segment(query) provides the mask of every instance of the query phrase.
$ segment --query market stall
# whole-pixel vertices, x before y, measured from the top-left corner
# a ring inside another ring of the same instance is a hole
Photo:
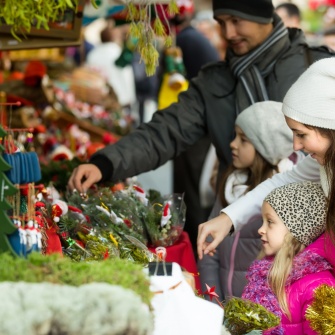
[[[0,267],[7,270],[0,273],[0,334],[17,334],[133,334],[176,335],[209,333],[214,335],[223,333],[240,334],[272,327],[278,323],[277,318],[260,306],[240,300],[233,300],[217,305],[203,299],[203,293],[215,298],[215,287],[209,288],[207,292],[201,292],[196,262],[187,233],[183,231],[186,210],[182,194],[162,194],[157,190],[146,190],[135,178],[113,183],[95,185],[85,194],[69,193],[66,184],[73,169],[105,145],[118,141],[137,125],[129,106],[122,105],[118,96],[103,74],[95,69],[82,66],[68,66],[65,50],[58,47],[77,47],[82,45],[81,29],[86,6],[92,14],[95,9],[105,13],[105,0],[99,5],[92,0],[87,6],[83,0],[49,2],[23,1],[17,8],[18,15],[11,14],[10,1],[5,1],[0,10],[1,58],[0,95],[0,182],[1,188],[0,211]],[[164,20],[158,15],[156,3],[130,1],[120,7],[126,8],[130,16],[131,32],[138,40],[136,45],[145,64],[147,74],[153,74],[158,61],[158,53],[152,41],[154,34],[164,39],[165,45],[171,45],[171,37],[163,28]],[[175,1],[168,1],[165,5],[173,15],[176,11]],[[169,76],[176,73],[175,64]]]

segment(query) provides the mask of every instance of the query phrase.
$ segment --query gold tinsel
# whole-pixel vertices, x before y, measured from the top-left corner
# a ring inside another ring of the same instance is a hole
[[[320,334],[326,335],[330,335],[335,334],[335,288],[324,284],[320,286],[315,290],[314,295],[314,300],[312,304],[307,308],[306,313],[306,318],[310,323],[311,328]]]

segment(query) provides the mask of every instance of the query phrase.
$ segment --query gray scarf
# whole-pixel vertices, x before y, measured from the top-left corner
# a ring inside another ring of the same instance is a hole
[[[278,58],[288,49],[290,43],[288,35],[288,31],[278,16],[274,13],[274,28],[272,32],[262,44],[244,56],[237,56],[233,55],[232,51],[228,51],[227,57],[229,60],[231,71],[238,80],[236,91],[236,106],[237,114],[252,104],[256,102],[269,100],[266,87],[264,81],[264,79],[271,71]]]

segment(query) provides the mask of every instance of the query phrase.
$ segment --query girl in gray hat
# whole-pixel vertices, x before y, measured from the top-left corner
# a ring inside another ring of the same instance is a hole
[[[335,288],[335,279],[331,272],[332,266],[312,248],[304,248],[309,245],[325,231],[326,223],[327,200],[320,185],[309,181],[301,183],[292,183],[273,190],[264,200],[262,208],[263,223],[258,232],[261,237],[263,258],[253,262],[248,271],[247,276],[248,282],[241,297],[262,305],[275,314],[281,319],[281,324],[276,328],[266,332],[263,334],[292,334],[296,335],[309,334],[318,334],[311,327],[305,316],[305,311],[313,301],[314,290],[324,283]]]
[[[282,103],[271,101],[265,101],[254,104],[246,109],[237,117],[235,125],[236,136],[230,145],[233,157],[231,166],[226,172],[220,182],[218,195],[211,217],[217,216],[222,208],[230,204],[268,178],[272,177],[275,173],[285,171],[293,167],[293,162],[287,158],[293,151],[292,134],[281,111]],[[216,287],[216,292],[222,300],[231,296],[240,296],[246,283],[246,271],[261,249],[261,243],[257,231],[261,224],[261,220],[257,219],[252,225],[248,225],[234,236],[227,236],[219,246],[216,255],[212,257],[207,255],[197,263],[200,274],[200,279],[203,291],[206,290],[206,284]]]

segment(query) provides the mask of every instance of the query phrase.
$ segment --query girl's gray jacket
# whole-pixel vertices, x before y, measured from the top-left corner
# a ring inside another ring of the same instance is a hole
[[[216,253],[212,256],[208,255],[204,255],[202,260],[198,260],[198,269],[200,276],[201,288],[203,292],[206,291],[206,286],[215,287],[215,291],[218,295],[219,302],[233,296],[241,297],[244,288],[247,283],[246,274],[249,267],[259,254],[261,249],[261,242],[258,230],[262,224],[261,218],[256,220],[244,226],[243,229],[232,236],[226,236],[216,249]],[[222,205],[218,196],[209,218],[213,218],[219,215]],[[210,300],[209,296],[205,295],[206,300]]]
[[[155,169],[176,156],[195,143],[208,133],[216,149],[220,165],[219,171],[225,169],[231,160],[231,151],[229,145],[234,136],[234,126],[236,115],[235,101],[237,80],[230,70],[228,62],[221,61],[207,65],[200,71],[198,76],[191,81],[188,90],[180,94],[178,103],[173,104],[167,108],[156,112],[150,122],[141,125],[134,131],[120,140],[116,144],[107,146],[92,156],[90,162],[96,165],[101,171],[103,176],[102,181],[110,180],[116,181]],[[281,102],[291,85],[311,63],[319,59],[335,56],[335,54],[325,47],[312,48],[307,46],[304,35],[300,29],[289,29],[290,47],[278,59],[269,74],[264,79],[268,93],[269,99]]]

